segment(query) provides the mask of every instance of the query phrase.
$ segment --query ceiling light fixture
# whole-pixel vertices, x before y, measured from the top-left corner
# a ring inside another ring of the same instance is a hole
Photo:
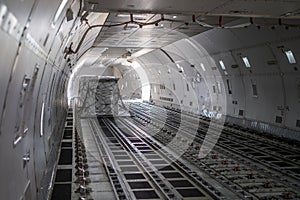
[[[202,62],[201,64],[200,62],[200,65],[203,71],[206,71],[205,67]]]
[[[221,60],[219,60],[219,64],[220,64],[222,70],[226,70],[226,68],[224,62]]]
[[[51,25],[52,27],[53,28],[54,28],[59,18],[65,7],[68,2],[68,0],[62,0],[57,10],[56,11],[56,12]]]
[[[286,52],[285,50],[286,57],[287,57],[290,64],[295,64],[296,62],[296,60],[292,51],[291,50],[287,50]]]
[[[242,59],[246,67],[249,68],[251,67],[250,63],[247,57],[245,56],[243,57],[242,58]]]

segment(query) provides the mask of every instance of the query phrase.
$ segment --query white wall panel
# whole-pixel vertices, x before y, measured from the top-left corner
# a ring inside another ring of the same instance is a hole
[[[254,27],[244,29],[238,29],[226,30],[214,29],[198,35],[189,41],[184,39],[167,46],[163,48],[172,58],[175,62],[182,66],[187,75],[187,82],[197,70],[200,73],[204,81],[198,85],[196,90],[198,95],[198,101],[211,109],[222,107],[222,113],[229,116],[233,116],[255,122],[255,121],[283,128],[288,127],[292,129],[298,129],[296,126],[296,121],[299,117],[297,110],[299,110],[297,81],[299,77],[299,73],[297,64],[289,64],[283,50],[292,50],[296,60],[300,60],[300,53],[297,47],[299,42],[299,33],[294,29],[289,31],[281,28],[273,30],[265,28],[258,29]],[[183,105],[186,106],[191,98],[186,96],[186,88],[179,85],[185,85],[185,81],[172,74],[173,83],[175,79],[177,92],[181,100],[183,96]],[[162,60],[161,54],[158,50],[149,53],[141,57],[145,66],[150,66],[149,63],[154,63],[158,59]],[[246,67],[242,59],[246,55],[251,65],[250,69]],[[258,93],[257,97],[253,97],[253,92],[252,83],[255,83]],[[161,67],[172,66],[171,61],[166,60],[168,64],[164,62]],[[158,81],[162,82],[168,85],[172,85],[171,81],[163,79]],[[226,70],[221,69],[219,62],[221,59],[225,65]],[[282,123],[276,122],[276,117],[282,117]],[[227,81],[228,79],[231,89],[231,95],[228,90]],[[217,92],[218,84],[221,86],[221,93]],[[189,66],[190,62],[195,65],[194,70]],[[201,62],[205,68],[204,72],[201,66]],[[216,93],[212,90],[214,85]]]

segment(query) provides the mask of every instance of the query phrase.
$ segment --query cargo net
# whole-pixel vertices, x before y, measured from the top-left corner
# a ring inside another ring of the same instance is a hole
[[[96,89],[95,100],[96,100],[95,105],[95,111],[97,116],[107,116],[118,115],[118,105],[120,94],[119,96],[119,91],[117,81],[116,79],[100,79],[98,85]]]
[[[118,84],[118,79],[114,77],[105,77],[98,79],[84,77],[80,82],[79,92],[80,96],[79,101],[77,104],[78,111],[81,117],[107,116],[112,116],[129,115],[127,109],[124,104],[120,95]]]

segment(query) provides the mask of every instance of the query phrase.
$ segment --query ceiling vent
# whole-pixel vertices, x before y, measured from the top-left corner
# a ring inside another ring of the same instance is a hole
[[[282,117],[280,116],[276,116],[275,121],[277,123],[282,123]]]
[[[296,120],[296,127],[300,127],[300,120]]]
[[[231,65],[231,68],[238,68],[240,66],[238,64],[235,64]]]
[[[278,63],[278,61],[276,60],[268,60],[267,63],[269,65],[277,65]]]

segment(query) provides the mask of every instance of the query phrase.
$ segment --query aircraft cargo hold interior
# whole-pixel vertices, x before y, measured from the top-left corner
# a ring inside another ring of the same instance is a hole
[[[236,199],[263,200],[300,199],[300,1],[296,0],[200,0],[121,0],[0,0],[0,55],[1,59],[0,100],[0,199],[11,200],[131,200],[160,199],[191,200],[232,200]]]

